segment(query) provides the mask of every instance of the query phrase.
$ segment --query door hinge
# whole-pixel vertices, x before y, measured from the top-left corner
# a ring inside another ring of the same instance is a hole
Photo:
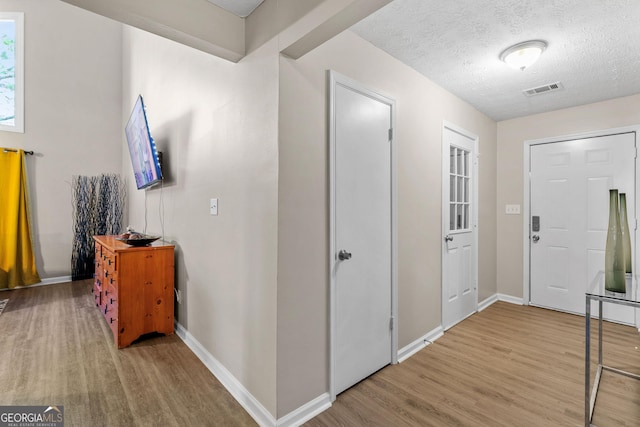
[[[391,316],[390,319],[390,330],[393,330],[394,328],[395,319],[394,316]]]
[[[388,134],[389,142],[391,142],[393,138],[393,129],[391,128],[388,130]]]
[[[634,230],[637,230],[638,226],[638,221],[636,218],[635,221]]]

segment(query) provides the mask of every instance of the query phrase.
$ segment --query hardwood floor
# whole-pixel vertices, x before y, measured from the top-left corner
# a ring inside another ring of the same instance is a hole
[[[177,336],[147,338],[121,351],[115,348],[110,330],[93,303],[90,280],[0,293],[1,298],[11,298],[0,320],[0,405],[64,405],[66,426],[235,426],[256,425],[252,419]],[[332,407],[305,424],[311,426],[584,426],[584,318],[537,308],[497,303],[452,328],[441,338],[401,364],[387,367],[338,396]],[[605,372],[602,382],[593,422],[599,426],[640,426],[640,381]],[[635,328],[605,322],[605,360],[608,364],[640,374],[640,336]],[[596,331],[593,337],[595,355]]]
[[[445,333],[441,338],[401,364],[387,367],[338,396],[332,407],[307,423],[309,427],[333,426],[584,426],[584,317],[531,307],[518,306],[500,302],[465,320]],[[593,420],[596,426],[640,426],[640,381],[607,372],[603,377]],[[640,374],[640,338],[635,328],[605,322],[604,345],[605,363]]]
[[[2,292],[0,297],[11,299],[0,318],[0,405],[64,405],[66,426],[245,426],[257,425],[246,412],[176,335],[154,337],[140,341],[125,349],[117,350],[110,329],[94,304],[91,294],[91,281],[78,282]]]

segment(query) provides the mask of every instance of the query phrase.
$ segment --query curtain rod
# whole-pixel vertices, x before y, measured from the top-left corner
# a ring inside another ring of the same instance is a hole
[[[9,149],[5,148],[4,151],[5,153],[10,152],[18,152],[18,150],[16,149]],[[24,150],[25,154],[30,155],[34,155],[34,151],[30,151]]]

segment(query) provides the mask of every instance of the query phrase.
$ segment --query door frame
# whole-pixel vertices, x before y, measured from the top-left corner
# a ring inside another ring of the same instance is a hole
[[[562,142],[579,139],[593,138],[628,133],[635,133],[636,140],[635,177],[635,204],[634,209],[636,222],[635,226],[630,224],[630,232],[635,233],[636,243],[635,254],[633,262],[636,270],[640,267],[638,249],[638,229],[637,218],[640,213],[639,209],[640,205],[638,198],[640,191],[640,179],[639,160],[637,155],[640,132],[640,125],[635,125],[631,126],[592,131],[524,141],[523,151],[523,182],[524,186],[523,193],[522,225],[523,229],[523,292],[522,305],[530,305],[531,301],[530,270],[530,221],[531,215],[530,208],[530,148],[534,145],[554,143]],[[636,315],[636,326],[640,327],[640,316]],[[639,286],[635,281],[634,286]]]
[[[441,324],[444,328],[444,308],[446,303],[445,282],[446,260],[445,261],[446,244],[444,237],[449,233],[448,229],[449,213],[449,202],[445,203],[445,198],[449,199],[444,190],[445,188],[445,170],[449,171],[449,143],[444,140],[445,129],[455,132],[473,141],[472,172],[472,179],[473,183],[472,187],[471,210],[472,229],[474,234],[473,238],[474,252],[473,256],[474,264],[474,279],[475,309],[474,313],[478,311],[478,278],[479,240],[478,236],[479,232],[478,225],[478,196],[479,188],[478,184],[479,156],[479,137],[476,135],[450,122],[443,120],[441,141],[442,159],[442,165],[441,176],[442,180],[441,189],[441,220],[441,303]],[[448,183],[448,175],[446,178]]]
[[[360,83],[332,70],[327,70],[328,101],[329,167],[329,252],[328,257],[329,287],[329,301],[330,311],[329,316],[330,326],[329,349],[329,392],[332,403],[336,399],[335,386],[335,362],[337,327],[337,300],[336,285],[332,269],[336,264],[336,245],[335,238],[336,228],[335,207],[336,185],[335,166],[336,144],[335,131],[336,127],[335,108],[335,88],[339,85],[379,101],[390,106],[391,112],[391,136],[390,140],[391,148],[391,239],[391,314],[393,323],[390,353],[391,364],[399,363],[397,354],[398,342],[397,309],[398,305],[397,290],[398,275],[397,212],[397,151],[395,134],[396,120],[396,111],[395,100],[370,89]]]

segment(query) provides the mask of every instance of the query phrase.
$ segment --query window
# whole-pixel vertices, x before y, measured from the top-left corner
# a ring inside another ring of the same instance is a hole
[[[449,231],[468,231],[470,228],[470,213],[471,202],[470,197],[471,185],[471,176],[470,151],[450,145],[450,185],[449,190],[450,194],[449,223]]]
[[[0,12],[0,130],[19,132],[24,132],[24,117],[23,56],[24,47],[23,43],[24,27],[24,14],[17,12]]]

